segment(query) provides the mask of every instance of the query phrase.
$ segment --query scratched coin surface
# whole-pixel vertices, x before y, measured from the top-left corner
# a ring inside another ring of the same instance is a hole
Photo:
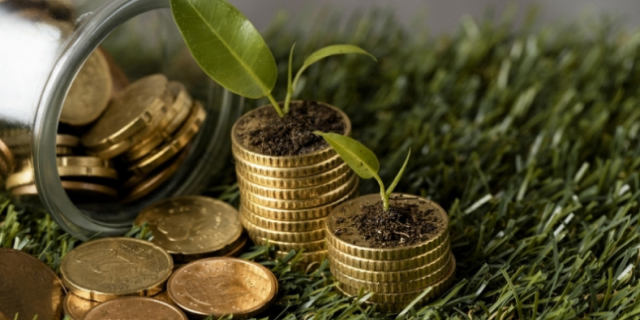
[[[199,260],[186,265],[173,274],[167,285],[167,289],[172,300],[184,310],[193,315],[203,316],[212,314],[214,318],[230,314],[237,318],[251,317],[258,314],[267,309],[276,296],[278,289],[277,281],[273,273],[263,266],[253,262],[236,258],[218,257]]]
[[[128,295],[150,296],[160,292],[171,273],[173,266],[172,258],[166,251],[150,242],[131,238],[107,238],[84,243],[70,252],[63,258],[60,269],[64,285],[70,292],[83,298],[98,301],[105,301]]]
[[[44,320],[60,319],[62,310],[62,300],[64,296],[62,282],[49,267],[29,254],[17,250],[0,248],[0,319],[14,319],[15,315],[19,314],[19,319],[33,319],[37,315],[37,319]]]
[[[188,320],[185,314],[177,308],[166,302],[155,299],[144,297],[124,297],[102,303],[89,311],[84,318],[84,320],[113,320],[117,319],[136,320],[146,320],[150,319],[159,320]]]
[[[137,220],[137,225],[147,222],[154,236],[152,241],[170,253],[185,255],[211,253],[221,250],[241,237],[242,229],[238,212],[235,208],[224,202],[203,196],[181,196],[158,202],[144,209],[140,214]]]

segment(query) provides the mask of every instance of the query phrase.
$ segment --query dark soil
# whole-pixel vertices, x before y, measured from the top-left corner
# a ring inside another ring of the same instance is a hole
[[[369,242],[372,247],[383,248],[391,248],[411,245],[425,241],[429,239],[440,230],[439,225],[439,219],[436,215],[432,214],[435,210],[431,209],[426,211],[421,211],[420,206],[416,204],[411,204],[405,203],[397,205],[390,205],[389,212],[384,212],[382,201],[375,204],[360,206],[361,212],[346,219],[342,217],[336,221],[337,225],[342,227],[334,232],[339,235],[346,229],[355,229],[363,238]]]
[[[279,117],[274,108],[270,107],[256,110],[241,119],[234,134],[240,143],[251,150],[265,155],[276,156],[288,156],[308,154],[329,147],[324,139],[312,133],[316,130],[341,134],[345,133],[346,126],[340,114],[328,106],[310,101],[305,101],[291,104],[289,113],[283,118]]]

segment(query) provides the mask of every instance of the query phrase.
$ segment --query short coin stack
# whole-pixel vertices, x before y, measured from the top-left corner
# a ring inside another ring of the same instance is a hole
[[[238,137],[238,126],[243,126],[245,115],[237,122],[232,131],[232,149],[236,162],[236,170],[241,196],[240,218],[254,244],[264,245],[268,243],[276,247],[278,256],[284,256],[291,250],[299,251],[304,249],[302,263],[306,264],[321,261],[326,253],[324,225],[326,217],[334,207],[357,194],[358,178],[330,147],[316,152],[295,156],[268,156],[252,151],[241,143]],[[350,133],[349,123],[345,134]],[[339,111],[343,118],[347,119],[343,113]]]
[[[428,240],[410,245],[391,248],[380,248],[374,247],[353,229],[340,225],[355,214],[361,206],[380,201],[380,195],[369,195],[355,199],[337,207],[332,213],[327,222],[327,239],[331,271],[340,283],[338,288],[347,295],[357,295],[362,287],[367,292],[377,293],[369,301],[377,304],[383,312],[399,312],[403,309],[426,289],[432,287],[421,302],[441,294],[451,285],[455,272],[455,259],[450,250],[448,231],[448,219],[446,213],[439,205],[427,200],[417,202],[422,212],[428,212],[436,225]]]

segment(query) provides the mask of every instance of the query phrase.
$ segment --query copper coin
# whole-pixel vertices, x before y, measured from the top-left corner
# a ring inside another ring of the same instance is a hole
[[[89,311],[83,320],[111,320],[115,319],[140,320],[152,319],[171,320],[189,320],[182,311],[168,303],[155,299],[144,297],[124,297],[102,303]]]
[[[173,262],[170,255],[159,247],[147,241],[129,238],[105,238],[84,243],[70,252],[63,258],[60,269],[64,285],[71,292],[83,298],[98,301],[105,301],[128,295],[151,296],[161,292],[165,282],[170,275],[173,267]]]
[[[204,316],[211,315],[218,317],[231,314],[235,318],[242,318],[251,317],[260,313],[268,308],[276,296],[278,289],[278,283],[273,273],[260,264],[236,258],[218,257],[199,260],[186,265],[175,272],[170,279],[167,285],[167,290],[173,301],[186,312],[195,316]]]
[[[107,61],[100,50],[95,50],[86,61],[76,76],[70,88],[64,103],[60,117],[60,122],[75,126],[81,126],[89,124],[98,119],[107,107],[111,96],[112,84],[112,80]]]
[[[100,304],[101,303],[82,298],[70,293],[64,298],[63,305],[64,314],[73,320],[83,320],[90,309]]]
[[[140,224],[147,222],[154,236],[152,241],[156,244],[172,254],[191,255],[214,253],[223,249],[240,238],[242,231],[238,211],[233,207],[225,202],[202,196],[181,196],[158,202],[144,209],[137,218],[136,223]]]
[[[0,248],[0,319],[14,319],[15,315],[19,313],[19,319],[33,319],[37,314],[37,319],[46,320],[60,319],[62,309],[63,289],[61,281],[49,267],[29,254],[17,250]]]

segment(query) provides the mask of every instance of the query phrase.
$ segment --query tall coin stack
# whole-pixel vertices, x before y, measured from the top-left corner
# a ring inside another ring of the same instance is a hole
[[[282,257],[292,250],[300,251],[304,249],[302,264],[309,264],[323,260],[326,253],[324,225],[326,217],[334,207],[347,200],[352,198],[357,194],[358,178],[331,148],[326,148],[316,152],[294,156],[268,156],[252,151],[241,143],[238,137],[238,126],[244,123],[249,113],[240,118],[232,130],[232,149],[236,163],[236,170],[241,197],[240,216],[241,221],[254,243],[258,245],[270,244],[276,248],[278,257]],[[345,114],[338,110],[347,123],[345,134],[350,134],[350,124]],[[264,106],[260,108],[273,108],[270,106]]]
[[[379,202],[381,196],[374,194],[357,198],[335,208],[326,223],[328,254],[332,273],[340,283],[338,287],[344,294],[354,296],[359,294],[361,287],[367,292],[376,293],[367,301],[376,303],[382,312],[400,312],[411,302],[428,288],[432,287],[420,302],[424,302],[445,292],[453,282],[456,267],[455,258],[450,250],[447,213],[440,206],[428,200],[402,194],[399,199],[421,199],[416,204],[433,219],[435,227],[428,240],[409,245],[392,248],[380,248],[371,246],[369,240],[361,236],[353,227],[345,226],[344,222],[350,220],[362,206]]]

